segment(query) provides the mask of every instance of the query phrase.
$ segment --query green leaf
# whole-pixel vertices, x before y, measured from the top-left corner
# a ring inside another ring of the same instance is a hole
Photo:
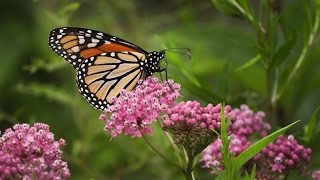
[[[253,18],[255,18],[253,15],[253,11],[252,7],[250,3],[250,1],[246,0],[239,0],[237,1],[239,4],[243,9],[247,15],[249,15]],[[253,20],[255,19],[251,19]]]
[[[273,66],[277,67],[283,63],[290,53],[297,41],[297,35],[296,31],[293,31],[289,37],[286,41],[286,42],[281,45],[280,47],[276,52],[273,58],[272,65]]]
[[[78,3],[74,2],[76,3],[71,3],[67,5],[66,5],[59,11],[59,15],[64,16],[68,15],[76,11],[80,7],[80,3]]]
[[[245,171],[245,180],[255,180],[256,172],[256,165],[255,163],[253,167],[250,176],[247,171],[246,169]]]
[[[256,165],[255,163],[251,172],[250,179],[251,180],[255,180],[256,174]]]
[[[278,130],[266,137],[265,137],[249,147],[235,158],[235,165],[238,169],[242,167],[246,162],[258,153],[265,147],[270,143],[276,139],[282,134],[284,133],[291,127],[300,121],[300,120],[297,121],[285,127]]]
[[[232,4],[225,0],[211,0],[214,5],[216,8],[218,10],[223,13],[231,15],[240,15],[240,14],[236,7],[235,8]]]
[[[258,61],[261,57],[260,53],[259,55],[258,53],[256,56],[247,61],[247,62],[236,69],[235,72],[241,71],[252,66],[257,62],[258,62]]]
[[[29,94],[40,97],[44,97],[50,100],[51,100],[65,104],[72,105],[74,104],[74,99],[70,96],[63,90],[57,87],[51,85],[35,83],[31,83],[29,84],[18,84],[15,88],[18,92],[22,93]]]
[[[317,114],[318,114],[320,110],[320,106],[319,105],[313,113],[311,117],[308,121],[307,125],[304,126],[304,136],[303,138],[305,142],[310,143],[313,139],[314,138],[317,131],[316,130],[317,118]]]
[[[56,61],[51,61],[49,62],[42,59],[36,59],[31,62],[33,63],[23,66],[23,69],[33,74],[40,70],[44,70],[48,72],[52,72],[56,70],[60,69],[67,66],[68,64],[61,60],[56,58]]]

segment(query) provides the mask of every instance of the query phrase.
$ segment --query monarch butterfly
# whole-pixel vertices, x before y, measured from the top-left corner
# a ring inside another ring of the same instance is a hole
[[[96,108],[103,111],[111,102],[112,98],[118,96],[122,89],[130,91],[137,85],[138,81],[152,75],[153,73],[167,70],[160,67],[160,61],[164,58],[165,50],[159,51],[148,52],[136,45],[114,36],[109,35],[105,33],[93,30],[81,28],[64,27],[51,30],[49,37],[49,45],[51,49],[67,61],[76,69],[77,75],[76,81],[80,92],[87,101]]]

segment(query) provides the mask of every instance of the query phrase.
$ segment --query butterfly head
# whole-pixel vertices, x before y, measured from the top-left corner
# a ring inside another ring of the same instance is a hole
[[[145,71],[147,74],[147,76],[151,76],[154,72],[159,72],[161,70],[160,63],[161,59],[163,59],[165,55],[165,51],[159,51],[161,52],[154,51],[152,52],[150,52],[147,57],[145,67]]]

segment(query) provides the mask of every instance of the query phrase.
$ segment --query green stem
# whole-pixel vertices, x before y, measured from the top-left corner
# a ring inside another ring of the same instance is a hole
[[[271,68],[267,68],[266,73],[266,85],[267,95],[267,99],[266,116],[266,121],[271,122],[272,115],[273,111],[272,92],[273,86],[272,81],[273,83],[272,78],[272,72]]]
[[[184,165],[184,164],[180,155],[180,151],[181,152],[174,142],[172,138],[169,133],[162,128],[163,126],[162,122],[157,118],[157,121],[159,125],[162,130],[163,133],[170,144],[174,152],[174,154],[177,158],[180,165],[179,167],[183,167]]]
[[[269,123],[270,122],[272,117],[273,111],[272,95],[273,91],[273,78],[272,74],[273,72],[271,67],[272,61],[272,53],[270,50],[269,53],[264,57],[266,66],[266,91],[267,95],[266,110],[266,119]],[[264,28],[262,39],[263,37],[263,42],[268,49],[270,49],[269,43],[270,29],[270,21],[272,14],[272,10],[270,6],[271,4],[270,0],[266,0],[268,1],[263,1],[261,2],[263,6],[263,15],[262,19],[264,27],[263,30]]]
[[[194,156],[192,152],[189,151],[191,150],[188,150],[183,152],[187,152],[185,154],[187,162],[187,164],[184,170],[183,169],[183,173],[184,175],[186,180],[195,180],[195,178],[193,172],[193,166]]]
[[[144,136],[142,136],[146,143],[150,146],[153,151],[165,160],[169,162],[180,169],[182,168],[178,165],[180,164],[178,164],[167,157],[155,148],[149,140],[143,135]]]
[[[184,172],[183,170],[184,175],[186,180],[195,180],[195,178],[193,172],[194,171],[188,172]]]

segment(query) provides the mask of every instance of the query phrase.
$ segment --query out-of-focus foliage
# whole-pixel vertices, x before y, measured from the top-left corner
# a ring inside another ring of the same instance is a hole
[[[212,1],[180,0],[166,0],[162,1],[150,0],[133,1],[89,0],[70,1],[62,0],[41,0],[25,1],[21,0],[11,1],[5,0],[0,2],[0,23],[0,127],[1,131],[17,122],[46,122],[57,138],[62,137],[68,142],[64,152],[65,161],[68,161],[73,179],[182,179],[180,172],[157,156],[144,144],[143,140],[120,137],[110,141],[110,136],[103,131],[103,122],[98,121],[99,111],[90,106],[78,92],[75,82],[75,70],[67,63],[51,51],[47,44],[48,34],[52,29],[63,26],[71,26],[95,29],[120,37],[136,44],[149,51],[165,48],[186,47],[192,49],[191,61],[185,56],[168,52],[166,58],[168,62],[168,77],[182,84],[182,99],[188,100],[197,99],[204,103],[219,103],[223,101],[236,107],[245,103],[255,110],[265,110],[266,90],[266,79],[264,66],[257,58],[257,52],[264,53],[257,47],[254,30],[235,9],[230,9],[230,14],[237,16],[232,17],[221,14],[216,10]],[[319,36],[315,36],[303,62],[292,81],[284,90],[275,109],[275,117],[280,125],[287,124],[301,118],[301,123],[305,124],[319,105],[320,99],[320,60]],[[271,47],[270,51],[275,51],[278,58],[273,65],[279,67],[282,73],[280,77],[289,76],[308,38],[307,34],[310,30],[310,21],[315,17],[309,17],[311,9],[300,0],[283,0],[279,6],[282,13],[278,17],[284,25],[283,34],[276,34],[283,39],[280,46]],[[319,168],[319,146],[311,144],[314,154],[311,166]],[[200,168],[195,171],[195,177],[211,179],[212,175]],[[299,136],[303,134],[303,129],[294,127],[292,133]],[[153,138],[161,144],[163,137],[154,136]],[[280,79],[279,88],[285,84],[285,79]],[[313,123],[314,129],[319,129],[319,123]],[[256,11],[261,7],[253,6],[251,11]],[[251,59],[251,64],[239,69]],[[312,118],[319,121],[319,117],[316,113]],[[307,136],[308,140],[317,138]],[[314,136],[320,136],[314,132]]]

